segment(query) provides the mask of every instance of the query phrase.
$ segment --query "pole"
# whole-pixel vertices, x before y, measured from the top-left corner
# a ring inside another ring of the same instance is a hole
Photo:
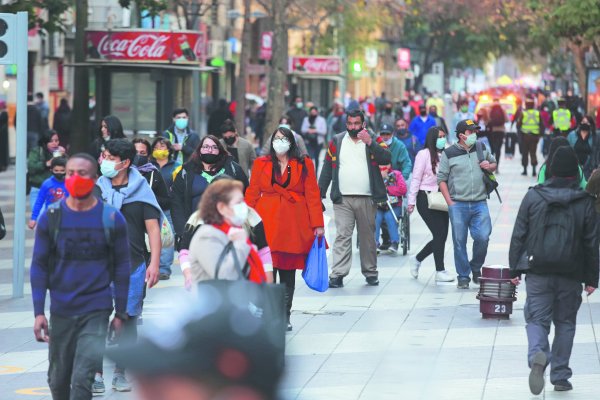
[[[193,70],[192,73],[192,119],[193,117],[192,125],[200,135],[201,131],[200,127],[201,121],[201,103],[200,74],[200,70]]]
[[[20,298],[24,296],[25,246],[25,227],[26,193],[27,145],[27,89],[28,67],[28,16],[27,12],[17,12],[17,31],[15,44],[17,51],[17,81],[16,150],[15,207],[15,214],[13,248],[13,298]]]

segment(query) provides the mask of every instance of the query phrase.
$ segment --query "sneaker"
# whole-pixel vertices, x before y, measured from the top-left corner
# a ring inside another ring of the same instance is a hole
[[[120,392],[128,392],[132,390],[132,387],[130,383],[122,372],[116,372],[114,375],[112,382],[112,387],[115,391]]]
[[[545,383],[544,376],[544,371],[547,364],[547,358],[544,352],[539,351],[535,354],[532,362],[531,369],[529,377],[529,385],[531,393],[535,395],[539,395],[543,391]]]
[[[371,276],[372,277],[367,277],[366,280],[367,285],[372,286],[377,286],[379,285],[379,281],[377,277]]]
[[[388,250],[390,254],[397,254],[398,252],[399,243],[393,241]]]
[[[291,332],[293,329],[293,327],[289,321],[287,322],[287,326],[286,330],[287,332]]]
[[[438,282],[453,282],[455,278],[449,273],[445,270],[441,270],[443,271],[437,271],[436,274],[435,281]]]
[[[416,279],[418,278],[419,271],[421,263],[421,262],[417,260],[416,256],[411,256],[410,259],[410,272],[413,278]]]
[[[343,279],[342,277],[338,277],[336,278],[330,278],[329,281],[329,288],[341,288],[344,286],[343,283]]]
[[[384,252],[382,251],[387,251],[389,249],[390,245],[390,243],[384,243],[378,246],[378,250]]]
[[[568,391],[573,390],[573,387],[571,383],[567,380],[560,380],[554,383],[554,390],[557,391]]]
[[[163,281],[164,280],[168,280],[170,279],[170,275],[166,273],[160,273],[159,276],[159,280]]]
[[[479,271],[473,271],[472,274],[472,280],[474,284],[479,285],[481,274],[481,272]]]
[[[458,279],[457,288],[460,289],[469,289],[469,280],[467,279]]]
[[[94,381],[92,385],[92,393],[93,395],[106,393],[105,392],[105,386],[104,381],[102,376],[98,374],[95,375]]]

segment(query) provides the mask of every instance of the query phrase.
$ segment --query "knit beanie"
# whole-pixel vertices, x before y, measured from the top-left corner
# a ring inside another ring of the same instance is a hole
[[[553,176],[560,177],[575,177],[579,175],[579,171],[578,160],[576,155],[574,151],[571,147],[561,147],[556,150],[550,168]]]

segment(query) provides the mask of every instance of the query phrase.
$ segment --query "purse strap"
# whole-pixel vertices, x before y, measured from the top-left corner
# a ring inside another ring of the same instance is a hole
[[[216,265],[214,279],[219,281],[218,276],[222,264],[225,258],[229,252],[231,252],[234,260],[234,266],[238,272],[240,277],[244,278],[243,272],[240,266],[239,260],[236,253],[234,249],[234,245],[232,241],[229,241],[223,250],[218,260]]]

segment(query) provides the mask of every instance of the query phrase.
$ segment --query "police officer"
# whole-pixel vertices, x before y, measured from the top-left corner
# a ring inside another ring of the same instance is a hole
[[[537,156],[537,147],[540,137],[540,133],[543,132],[543,125],[541,120],[539,111],[534,108],[534,99],[526,99],[525,108],[520,118],[520,123],[522,134],[522,160],[523,170],[522,175],[526,176],[527,174],[528,158],[531,157],[532,172],[532,176],[536,176]]]
[[[570,131],[571,125],[571,112],[566,106],[566,100],[562,97],[558,102],[558,109],[554,110],[552,114],[551,122],[554,128],[554,136],[561,136],[566,137]]]

